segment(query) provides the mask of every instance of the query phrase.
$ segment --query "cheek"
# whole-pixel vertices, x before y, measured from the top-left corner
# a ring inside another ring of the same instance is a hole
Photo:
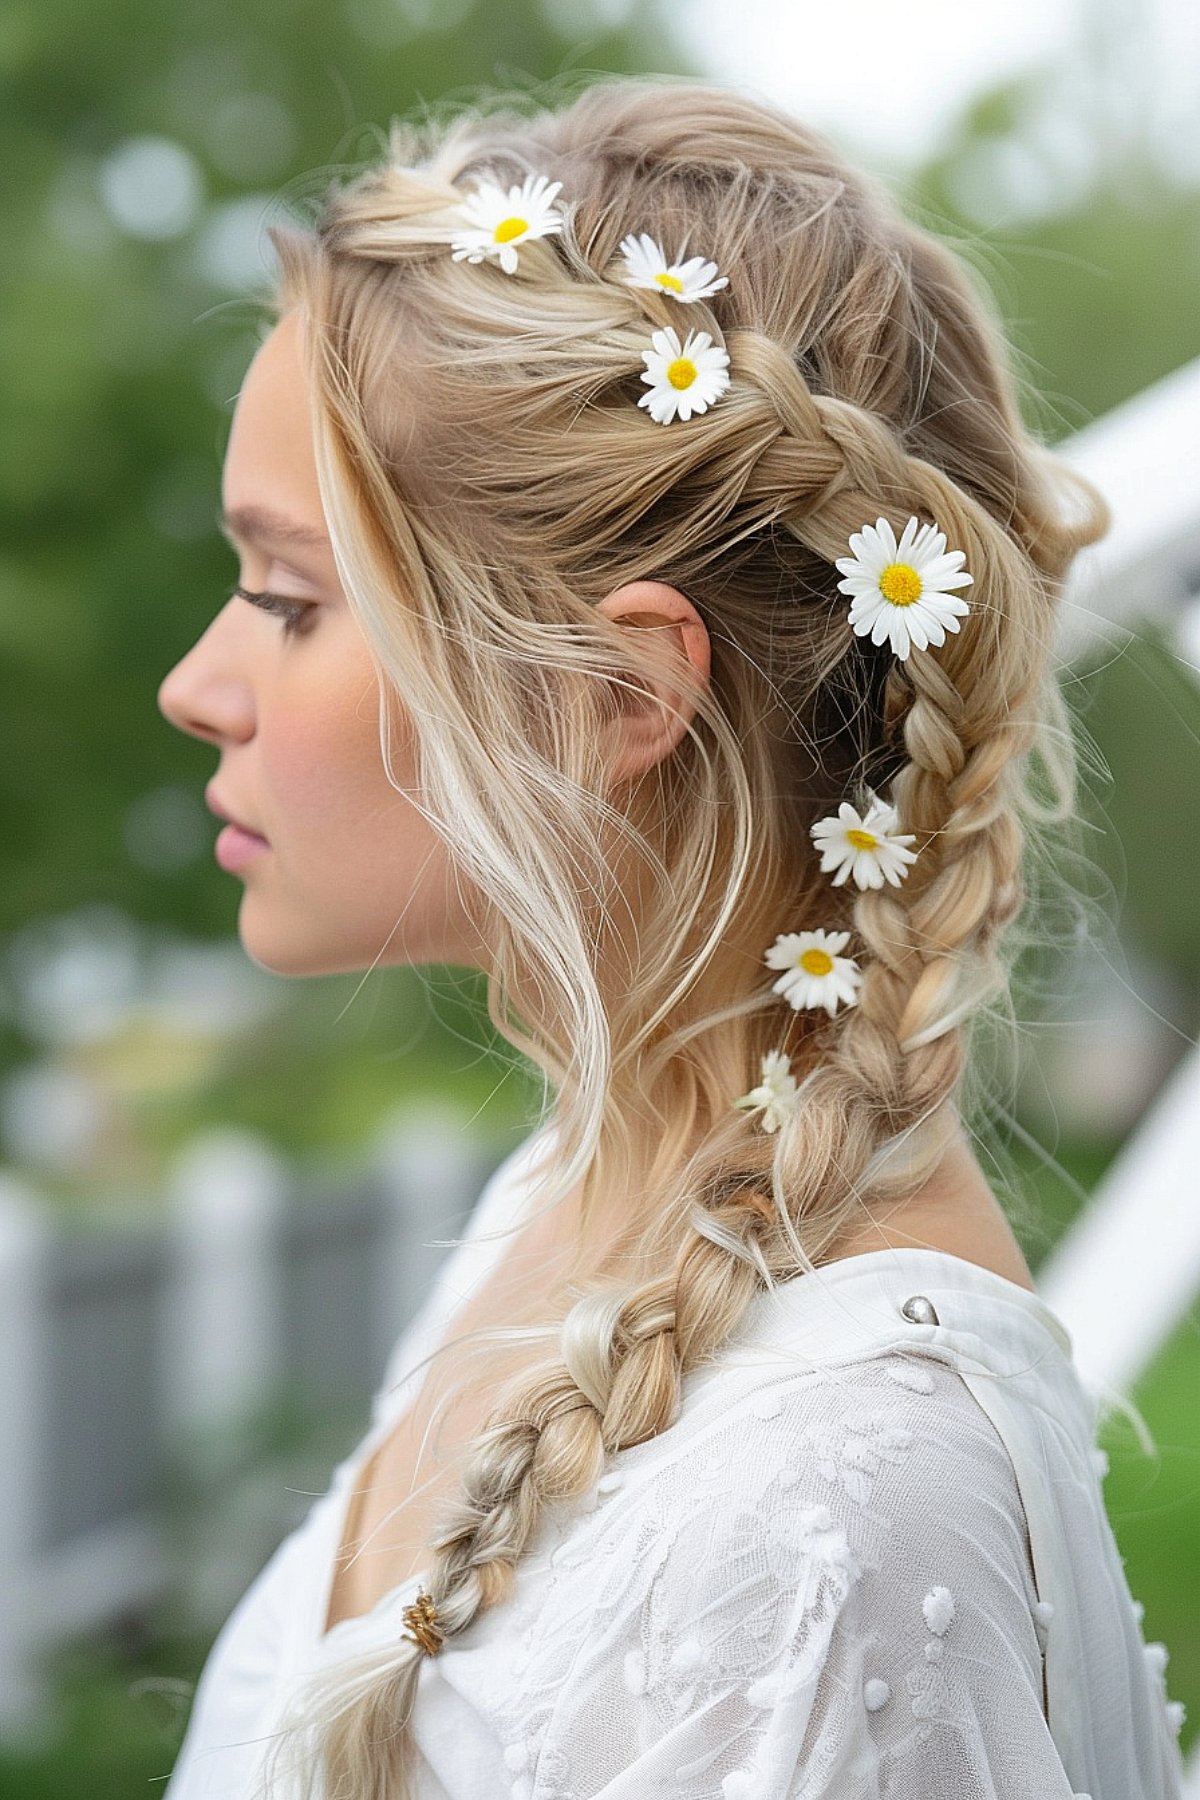
[[[370,763],[369,746],[375,732],[376,703],[373,679],[344,662],[339,667],[313,647],[305,647],[267,695],[262,695],[258,720],[261,760],[273,803],[279,810],[281,828],[327,808],[336,800],[344,807],[361,789]]]
[[[281,837],[314,838],[328,847],[341,845],[368,829],[377,848],[398,833],[406,837],[427,829],[406,795],[396,791],[385,774],[380,736],[378,690],[373,668],[365,654],[345,658],[340,667],[331,667],[328,658],[300,672],[274,696],[269,719],[259,715],[264,771]],[[412,743],[402,714],[393,706],[390,738],[392,769],[396,781],[411,793],[415,783]]]

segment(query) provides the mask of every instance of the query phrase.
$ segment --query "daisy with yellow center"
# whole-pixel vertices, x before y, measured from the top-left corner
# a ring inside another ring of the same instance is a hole
[[[518,245],[560,232],[566,219],[552,204],[563,183],[550,181],[544,176],[528,176],[522,185],[510,187],[507,192],[490,182],[481,181],[459,209],[468,224],[452,238],[452,259],[478,264],[488,257],[495,258],[506,273],[513,274],[518,270]]]
[[[765,1133],[773,1133],[786,1121],[794,1106],[798,1086],[790,1071],[790,1060],[784,1052],[776,1050],[765,1053],[761,1060],[762,1082],[733,1101],[733,1107],[757,1110],[762,1109],[761,1128]]]
[[[627,236],[620,245],[627,272],[624,280],[629,285],[666,292],[682,303],[689,304],[705,299],[728,285],[728,278],[717,274],[717,265],[698,256],[670,263],[659,244],[647,233]]]
[[[764,955],[769,968],[785,971],[772,986],[772,991],[781,994],[794,1009],[823,1007],[831,1017],[835,1016],[840,1002],[850,1007],[856,1003],[862,978],[855,960],[841,955],[849,940],[849,931],[832,932],[817,929],[780,935]]]
[[[648,392],[639,398],[638,407],[646,407],[658,423],[669,423],[677,416],[686,421],[694,413],[704,413],[730,386],[728,352],[714,344],[710,333],[689,332],[683,344],[672,327],[652,332],[652,349],[641,352],[647,368],[639,379],[648,384]]]
[[[876,646],[889,639],[893,653],[906,661],[913,645],[920,649],[944,644],[946,631],[958,632],[960,618],[970,611],[967,601],[950,590],[970,585],[974,577],[963,569],[964,551],[945,552],[946,537],[931,523],[919,527],[916,515],[910,517],[898,545],[890,522],[882,516],[847,540],[854,556],[835,560],[845,578],[837,583],[839,591],[852,597],[848,620],[857,636],[868,635]]]
[[[811,828],[811,837],[822,855],[821,871],[834,874],[833,887],[842,886],[851,875],[860,890],[881,888],[885,882],[898,887],[917,855],[907,846],[915,841],[913,834],[898,833],[899,817],[895,808],[868,792],[868,806],[864,816],[848,802],[841,803],[837,815],[820,819]]]

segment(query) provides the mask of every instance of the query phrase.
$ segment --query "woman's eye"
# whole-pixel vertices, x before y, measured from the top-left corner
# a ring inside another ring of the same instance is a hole
[[[265,591],[253,591],[236,584],[230,592],[230,597],[236,595],[284,620],[284,637],[296,635],[303,629],[304,621],[309,613],[316,610],[315,603],[294,600]]]

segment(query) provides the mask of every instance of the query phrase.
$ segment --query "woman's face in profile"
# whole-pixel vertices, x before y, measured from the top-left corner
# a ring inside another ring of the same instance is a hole
[[[391,762],[401,793],[389,783],[382,763],[377,682],[365,639],[345,599],[329,542],[313,454],[307,382],[300,351],[298,313],[281,317],[254,357],[237,399],[224,465],[222,504],[240,562],[239,585],[295,601],[295,627],[239,596],[232,596],[159,687],[158,705],[172,725],[215,746],[220,758],[205,797],[266,841],[237,859],[235,877],[243,882],[238,934],[251,960],[281,975],[312,975],[359,970],[375,964],[450,962],[483,967],[483,953],[459,897],[445,848],[408,796],[416,788],[412,747],[401,711],[392,706]],[[313,541],[301,543],[266,530],[266,514],[304,530]]]

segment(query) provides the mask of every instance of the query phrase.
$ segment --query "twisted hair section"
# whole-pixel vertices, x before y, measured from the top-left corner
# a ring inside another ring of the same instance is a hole
[[[401,713],[419,751],[420,795],[494,952],[487,995],[492,1021],[544,1076],[555,1151],[535,1195],[579,1222],[563,1313],[540,1334],[550,1348],[497,1389],[430,1546],[425,1589],[445,1640],[505,1599],[545,1506],[584,1494],[612,1455],[671,1426],[685,1373],[718,1357],[757,1293],[812,1269],[876,1208],[917,1191],[955,1136],[972,1022],[1006,990],[1007,929],[1020,913],[1035,764],[1069,814],[1073,765],[1049,658],[1060,586],[1074,554],[1107,526],[1103,500],[1024,430],[1001,332],[966,268],[824,138],[772,108],[714,87],[625,81],[596,83],[560,112],[475,111],[427,132],[394,124],[384,161],[325,194],[309,230],[273,229],[281,266],[278,307],[300,309],[314,400],[314,451],[338,567],[379,674],[381,754]],[[402,1636],[384,1649],[337,1666],[299,1696],[275,1747],[330,1800],[394,1800],[412,1790],[411,1714],[425,1652]],[[941,649],[902,661],[850,632],[833,565],[865,521],[934,521],[974,573],[970,619]],[[636,231],[715,259],[730,284],[686,312],[730,352],[730,391],[686,426],[658,426],[635,404],[650,330],[680,321],[670,297],[622,281],[619,241]],[[653,632],[625,633],[597,609],[605,594],[645,576],[686,593],[708,626],[713,666],[707,683],[679,671],[678,745],[647,777],[615,785],[607,750],[614,725],[662,670]],[[920,855],[903,886],[847,893],[816,872],[809,826],[863,786],[890,792]],[[451,260],[456,206],[480,176],[506,185],[540,173],[562,182],[562,233],[522,245],[518,275]],[[763,949],[778,933],[817,924],[852,931],[864,978],[858,1005],[835,1019],[790,1009],[764,980]],[[730,1105],[772,1047],[784,1048],[800,1074],[795,1112],[772,1137]]]

